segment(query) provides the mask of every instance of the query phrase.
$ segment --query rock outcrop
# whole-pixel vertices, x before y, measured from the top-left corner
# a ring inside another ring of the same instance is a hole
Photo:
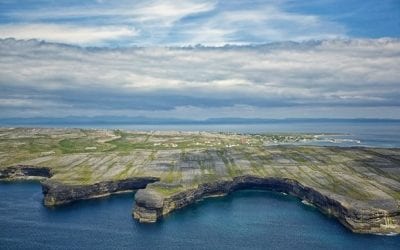
[[[93,184],[89,185],[70,185],[51,180],[42,181],[42,189],[44,196],[44,202],[45,206],[53,206],[65,204],[80,200],[88,199],[105,196],[115,193],[127,191],[131,191],[144,188],[150,183],[154,182],[159,180],[159,178],[153,177],[136,177],[123,180],[111,181],[106,181]]]
[[[140,189],[136,195],[136,207],[132,214],[141,222],[153,222],[176,209],[183,207],[205,197],[215,195],[224,195],[239,189],[257,188],[285,192],[298,197],[306,203],[313,204],[320,210],[337,218],[347,227],[355,232],[372,233],[400,233],[400,148],[303,146],[290,144],[318,140],[326,136],[321,137],[314,134],[284,134],[280,135],[264,134],[238,134],[195,132],[150,132],[111,130],[0,128],[0,179],[14,180],[23,179],[43,179],[44,205],[55,206],[79,200],[105,196],[113,193]]]
[[[325,193],[303,185],[296,180],[284,178],[262,178],[254,176],[241,176],[228,180],[201,184],[196,188],[188,189],[169,196],[164,196],[160,193],[150,188],[139,190],[135,197],[136,205],[132,215],[141,222],[155,222],[163,216],[175,210],[189,205],[208,196],[217,195],[225,195],[237,190],[246,189],[262,189],[280,192],[284,192],[297,197],[313,205],[321,211],[337,218],[341,223],[354,232],[363,233],[376,233],[383,234],[400,233],[400,210],[398,204],[392,200],[385,200],[379,201],[379,208],[377,208],[370,202],[353,204],[346,202],[345,197],[340,197],[330,193]]]
[[[0,169],[0,179],[12,180],[21,179],[38,179],[49,178],[53,175],[51,169],[46,167],[41,167],[25,165],[15,165],[17,166],[12,166],[4,169]]]

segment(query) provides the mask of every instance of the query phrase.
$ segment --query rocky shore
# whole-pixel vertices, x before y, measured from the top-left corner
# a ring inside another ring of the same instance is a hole
[[[106,181],[93,184],[89,185],[71,185],[63,184],[59,182],[50,180],[46,180],[41,182],[43,194],[44,194],[44,206],[53,206],[65,204],[80,200],[90,199],[100,197],[107,196],[111,194],[116,193],[128,191],[132,191],[145,188],[147,184],[160,180],[156,177],[135,177],[129,179],[113,181]]]
[[[311,204],[325,214],[335,217],[345,226],[354,232],[361,233],[388,234],[400,233],[400,148],[332,147],[281,145],[269,145],[270,141],[287,143],[313,137],[313,135],[254,135],[196,132],[147,132],[112,130],[54,129],[0,129],[0,180],[41,180],[45,207],[57,206],[81,200],[105,196],[115,193],[138,190],[135,196],[136,205],[131,214],[140,222],[154,222],[172,212],[209,196],[226,195],[237,190],[246,189],[263,189],[286,193],[299,198],[306,204]]]
[[[141,222],[152,223],[177,209],[182,208],[209,196],[220,195],[225,195],[237,190],[248,189],[261,189],[287,193],[303,200],[313,205],[325,214],[336,217],[342,224],[354,232],[361,233],[387,234],[400,233],[400,211],[398,205],[392,200],[384,200],[380,201],[379,208],[374,207],[369,203],[363,203],[351,204],[347,202],[344,197],[336,197],[333,194],[325,193],[303,185],[297,181],[292,179],[268,178],[263,178],[252,176],[239,176],[230,181],[218,181],[211,183],[200,184],[197,188],[189,189],[170,196],[164,196],[150,188],[139,190],[136,194],[135,199],[136,205],[133,212],[133,217]]]
[[[50,178],[53,174],[50,168],[44,167],[33,166],[25,165],[15,165],[17,166],[12,166],[4,169],[0,169],[0,180],[15,180],[19,179],[23,180],[32,179],[39,179]]]
[[[44,167],[27,166],[23,165],[18,165],[16,166],[12,166],[4,169],[0,169],[0,180],[5,180],[9,181],[18,180],[39,180],[41,184],[44,197],[44,205],[49,207],[67,204],[79,200],[91,199],[110,195],[116,193],[136,190],[145,188],[148,184],[161,180],[157,177],[135,177],[127,179],[110,181],[105,181],[87,185],[66,184],[50,179],[52,175],[51,169]]]

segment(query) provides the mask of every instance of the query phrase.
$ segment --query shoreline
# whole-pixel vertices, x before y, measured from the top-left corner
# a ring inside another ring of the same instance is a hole
[[[132,216],[141,223],[153,223],[177,210],[206,199],[217,197],[223,197],[239,190],[258,190],[275,192],[283,196],[288,195],[296,198],[305,205],[313,207],[325,215],[334,217],[344,226],[355,233],[372,234],[390,236],[397,236],[400,232],[400,211],[393,211],[389,213],[378,211],[357,210],[347,207],[337,200],[309,187],[303,185],[296,180],[273,178],[262,178],[255,176],[239,176],[230,181],[219,181],[201,184],[196,188],[187,189],[168,196],[162,196],[146,186],[151,183],[157,185],[160,180],[154,177],[135,178],[127,180],[110,181],[88,185],[67,185],[51,181],[51,178],[45,177],[41,180],[34,176],[19,176],[0,180],[10,183],[21,181],[34,181],[40,183],[44,197],[43,204],[47,207],[55,207],[65,205],[76,201],[101,198],[120,193],[136,192],[135,199],[135,205]]]
[[[356,233],[381,233],[388,234],[400,232],[400,152],[399,148],[316,146],[283,145],[273,146],[264,146],[267,141],[296,141],[312,137],[304,134],[268,135],[254,135],[231,133],[129,132],[117,130],[37,129],[11,129],[2,131],[0,151],[3,157],[0,169],[0,179],[11,181],[26,180],[40,181],[44,197],[43,202],[46,207],[59,206],[80,200],[100,198],[116,193],[137,191],[135,198],[136,205],[131,215],[140,222],[154,222],[172,212],[208,197],[223,196],[238,190],[247,189],[256,189],[276,191],[297,197],[306,205],[310,204],[324,213],[337,218],[345,226]]]

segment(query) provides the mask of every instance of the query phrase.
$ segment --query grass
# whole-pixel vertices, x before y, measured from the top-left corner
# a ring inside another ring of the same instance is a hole
[[[179,186],[169,187],[153,185],[154,186],[148,187],[152,190],[156,190],[155,191],[163,195],[164,196],[170,196],[181,192],[186,190],[187,189],[182,186]]]
[[[119,130],[107,131],[69,129],[65,130],[38,130],[34,133],[29,129],[15,129],[10,132],[5,130],[0,133],[9,133],[0,137],[0,167],[2,168],[35,160],[53,169],[62,181],[80,184],[90,184],[105,173],[113,173],[108,177],[116,180],[126,178],[130,175],[153,175],[161,178],[161,182],[172,185],[182,183],[183,171],[181,163],[191,162],[189,170],[195,174],[185,185],[210,182],[223,178],[231,178],[243,174],[244,170],[235,159],[244,159],[249,162],[254,175],[265,176],[289,177],[334,193],[361,200],[374,199],[374,190],[381,191],[399,200],[399,192],[394,188],[400,180],[400,174],[397,167],[399,162],[393,159],[400,154],[400,150],[393,149],[391,155],[383,155],[374,149],[364,150],[300,146],[261,146],[261,142],[265,140],[287,141],[313,137],[309,135],[240,135],[223,133],[200,136],[196,134],[165,134],[132,132]],[[103,164],[95,167],[97,158],[112,156],[117,165],[109,165],[109,172]],[[156,188],[168,195],[184,190],[187,186]],[[151,162],[158,161],[161,156],[166,157],[161,160],[169,162],[168,169],[159,168]],[[72,161],[70,166],[61,160],[70,156],[77,160],[84,159],[76,168]],[[278,159],[292,159],[287,163],[279,163]],[[217,169],[217,163],[222,161],[224,165],[221,169]],[[382,177],[390,179],[393,183],[383,181]],[[229,149],[225,146],[234,144],[238,145]],[[91,172],[101,169],[104,173]],[[49,157],[41,162],[40,157]],[[178,145],[172,148],[171,144]],[[119,159],[126,157],[124,161]]]
[[[119,174],[114,177],[114,180],[118,180],[125,179],[131,176],[128,176],[128,173],[131,168],[133,168],[133,163],[131,162],[129,163],[125,166],[124,170],[119,173]]]
[[[221,159],[224,163],[230,177],[233,177],[241,175],[243,172],[236,164],[233,159],[234,158],[229,157],[226,149],[219,149],[221,150],[217,150],[217,154]]]
[[[169,165],[169,171],[161,177],[161,180],[166,183],[178,183],[182,178],[182,171],[179,170],[176,164],[176,162],[171,162]]]
[[[88,167],[87,166],[85,167],[86,166],[79,168],[79,172],[77,174],[78,178],[77,176],[76,182],[82,184],[90,184],[92,181],[93,180],[92,175],[92,170]]]

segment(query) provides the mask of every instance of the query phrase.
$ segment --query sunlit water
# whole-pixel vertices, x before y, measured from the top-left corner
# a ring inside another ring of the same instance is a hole
[[[241,191],[225,197],[207,199],[181,210],[176,211],[163,220],[155,224],[140,224],[132,219],[131,212],[133,205],[133,194],[118,195],[108,198],[77,202],[73,204],[55,209],[45,208],[42,204],[42,196],[40,184],[31,182],[0,182],[0,249],[71,249],[75,248],[106,249],[174,249],[178,248],[189,249],[400,249],[400,236],[361,235],[352,233],[335,220],[322,214],[292,197],[265,191]],[[292,124],[246,125],[168,126],[164,125],[152,126],[112,126],[107,128],[120,128],[142,130],[184,130],[259,133],[294,132],[317,133],[344,133],[345,137],[360,140],[363,146],[400,147],[400,129],[398,124],[326,124],[311,124]],[[337,146],[352,146],[351,143],[343,143]]]
[[[78,202],[71,205],[55,209],[47,209],[42,204],[41,188],[38,183],[0,183],[0,249],[66,249],[79,248],[102,249],[120,249],[124,248],[137,249],[258,249],[320,249],[324,248],[353,249],[400,249],[400,236],[358,235],[350,232],[334,219],[325,216],[294,198],[276,193],[263,191],[240,191],[226,197],[212,198],[201,201],[189,207],[175,212],[157,224],[140,224],[133,220],[130,214],[133,204],[133,194],[117,195],[110,198]]]

